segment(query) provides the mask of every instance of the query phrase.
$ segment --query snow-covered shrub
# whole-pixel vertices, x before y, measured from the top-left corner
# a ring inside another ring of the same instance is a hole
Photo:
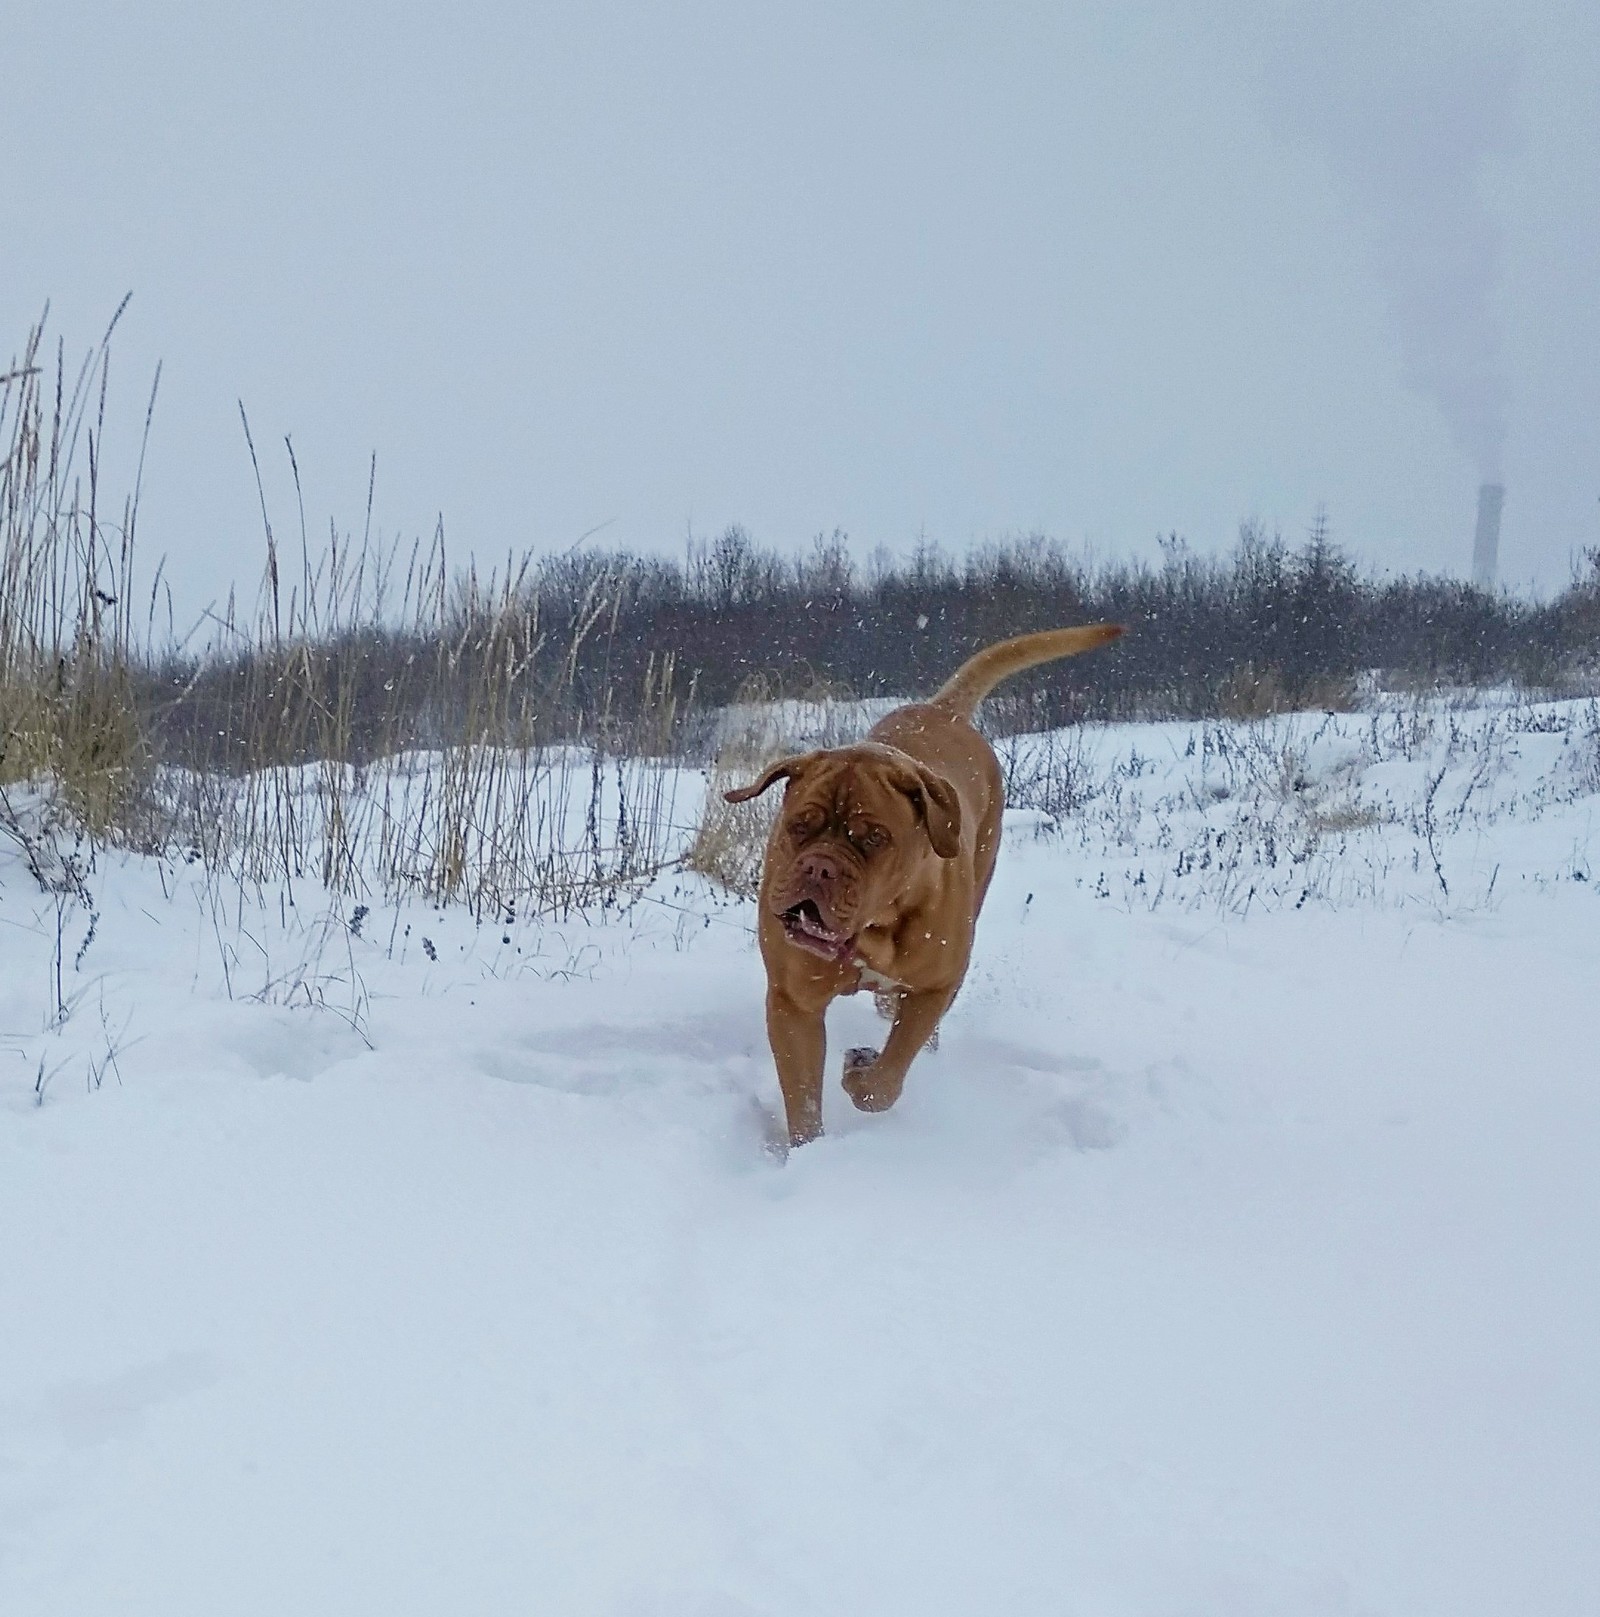
[[[1444,696],[1383,699],[1375,710],[1352,714],[1281,715],[1246,723],[1185,722],[1140,726],[1086,726],[1051,736],[1017,737],[1002,744],[1002,758],[1033,764],[1008,770],[1011,834],[1055,841],[1087,872],[1079,881],[1099,898],[1142,908],[1172,907],[1240,914],[1259,908],[1419,904],[1455,910],[1488,902],[1500,877],[1493,849],[1497,826],[1531,824],[1600,786],[1600,707],[1596,703],[1532,701],[1514,691],[1474,692],[1471,707]],[[1065,806],[1041,815],[1053,792]]]

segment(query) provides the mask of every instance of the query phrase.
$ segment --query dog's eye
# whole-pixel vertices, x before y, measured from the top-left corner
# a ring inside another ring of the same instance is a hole
[[[890,839],[886,830],[880,826],[872,825],[865,828],[859,835],[857,839],[864,848],[874,851],[886,845]]]

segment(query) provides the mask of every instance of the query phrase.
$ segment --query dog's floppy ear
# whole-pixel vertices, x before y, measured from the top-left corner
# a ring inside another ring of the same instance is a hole
[[[766,791],[780,778],[796,778],[815,762],[820,755],[815,751],[778,760],[766,768],[757,780],[749,785],[724,791],[724,800],[729,803],[739,803],[758,797]]]
[[[954,858],[959,851],[962,822],[961,803],[951,783],[918,761],[907,759],[908,778],[896,782],[920,810],[935,854],[944,859]]]

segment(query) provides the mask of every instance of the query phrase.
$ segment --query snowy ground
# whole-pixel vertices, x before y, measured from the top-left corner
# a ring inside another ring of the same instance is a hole
[[[10,1616],[495,1613],[656,1617],[1081,1614],[1085,1617],[1587,1617],[1600,1608],[1600,1061],[1594,1057],[1600,906],[1592,870],[1591,714],[1577,707],[1451,715],[1381,735],[1369,716],[1239,731],[1186,725],[1098,733],[1080,759],[1078,818],[1051,832],[1041,810],[1014,816],[968,987],[894,1113],[863,1117],[831,1089],[828,1137],[779,1164],[762,1154],[754,1098],[773,1100],[749,910],[671,876],[604,924],[474,926],[462,912],[337,908],[268,892],[228,918],[198,897],[194,870],[102,858],[91,882],[98,917],[60,912],[64,1017],[53,1030],[58,906],[0,851],[0,1609]],[[846,1003],[832,1023],[834,1051],[876,1035],[871,1005]]]

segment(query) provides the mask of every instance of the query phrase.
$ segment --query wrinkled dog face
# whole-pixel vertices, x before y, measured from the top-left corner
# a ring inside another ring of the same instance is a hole
[[[759,795],[779,778],[789,779],[780,818],[768,847],[762,899],[779,919],[789,940],[797,946],[826,959],[846,961],[853,957],[855,940],[863,927],[885,917],[919,860],[954,857],[960,846],[960,804],[948,782],[892,747],[868,744],[780,760],[750,786],[725,794],[733,802]]]

